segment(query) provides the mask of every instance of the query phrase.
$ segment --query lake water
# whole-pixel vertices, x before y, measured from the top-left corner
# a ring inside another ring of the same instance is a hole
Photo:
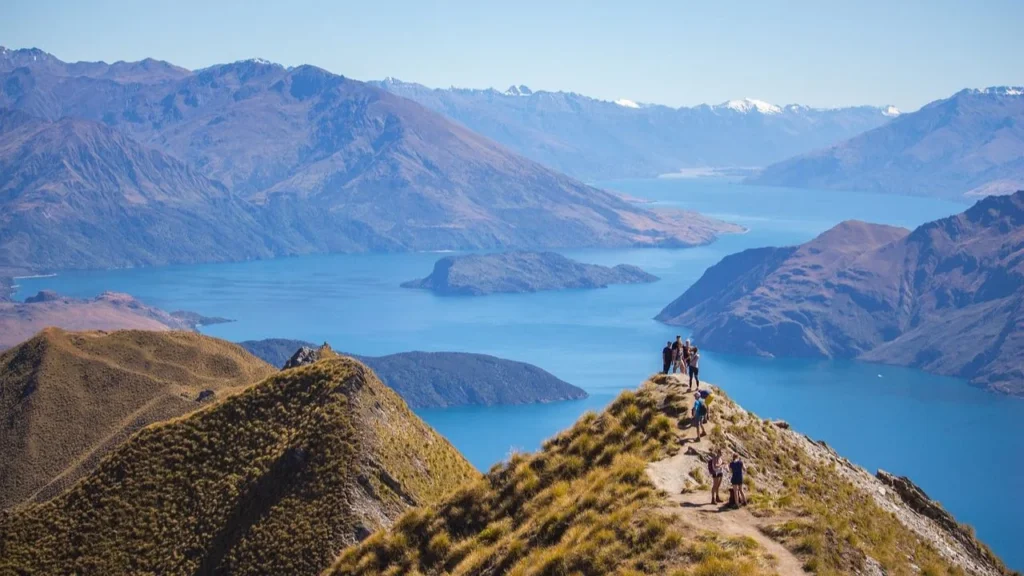
[[[601,185],[655,201],[654,206],[681,206],[737,222],[749,228],[748,234],[727,236],[708,246],[684,250],[638,249],[565,252],[573,258],[601,264],[633,263],[662,278],[658,283],[595,290],[445,299],[426,292],[398,288],[400,282],[428,274],[438,254],[327,255],[241,263],[73,273],[21,281],[20,298],[44,288],[82,297],[108,290],[128,292],[155,306],[234,318],[237,322],[207,327],[205,333],[232,340],[278,337],[330,342],[336,349],[370,355],[412,350],[448,350],[481,352],[533,363],[592,393],[588,400],[544,405],[423,410],[419,413],[458,447],[478,467],[485,470],[514,449],[534,450],[542,440],[571,424],[585,409],[601,410],[621,389],[634,387],[660,367],[660,349],[667,340],[686,331],[658,324],[651,319],[723,256],[751,247],[801,243],[848,217],[909,227],[964,210],[965,206],[931,199],[754,187],[704,180],[615,181]],[[911,478],[964,522],[968,523],[1014,567],[1024,568],[1024,550],[1019,545],[1019,532],[1024,526],[1024,500],[1015,492],[1024,486],[1024,401],[986,393],[956,379],[933,376],[909,369],[852,362],[746,358],[704,351],[701,373],[759,416],[787,419],[796,429],[827,442],[848,458],[872,470],[882,468]]]

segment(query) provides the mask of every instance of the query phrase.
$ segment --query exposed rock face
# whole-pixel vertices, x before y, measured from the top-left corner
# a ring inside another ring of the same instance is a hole
[[[1024,391],[1024,191],[1012,195],[986,198],[964,213],[921,226],[913,231],[856,222],[844,222],[801,247],[751,249],[724,259],[656,317],[663,322],[691,327],[702,346],[741,353],[786,356],[848,357],[918,367],[928,371],[971,379],[974,384],[1017,395]]]
[[[772,165],[747,181],[758,184],[925,195],[961,200],[968,196],[1011,193],[1024,187],[1024,89],[1017,87],[996,87],[983,90],[964,90],[946,99],[933,102],[915,112],[901,115],[889,123],[828,148],[818,150]]]
[[[141,82],[122,77],[112,64],[100,79],[78,67],[38,56],[6,70],[0,64],[0,107],[9,109],[0,115],[0,264],[35,269],[86,268],[247,259],[303,253],[448,249],[561,248],[592,246],[685,246],[708,243],[720,233],[740,231],[740,227],[690,213],[650,211],[539,165],[409,100],[364,83],[309,66],[289,68],[261,61],[234,62],[180,75],[165,72],[165,81]]]
[[[308,346],[303,346],[296,351],[283,365],[282,370],[287,370],[307,365],[312,364],[318,361],[330,351],[330,347],[325,343],[323,347],[315,348]]]
[[[971,532],[966,529],[947,511],[938,503],[929,498],[925,492],[908,478],[904,476],[895,476],[883,470],[878,470],[876,475],[883,483],[892,488],[901,499],[905,503],[914,511],[937,523],[942,529],[968,549],[974,557],[985,558],[991,555],[991,551],[981,545]]]
[[[405,352],[380,357],[352,356],[371,367],[384,383],[397,392],[412,408],[428,408],[467,405],[503,405],[553,402],[586,398],[588,394],[583,390],[560,379],[540,368],[529,364],[481,354],[454,352]],[[241,342],[241,346],[273,365],[289,366],[294,363],[306,362],[320,355],[314,344],[297,340],[270,339]],[[285,351],[297,350],[294,354]]]
[[[102,330],[106,331],[129,329],[162,331],[169,330],[195,330],[197,326],[228,320],[217,318],[209,318],[190,312],[179,312],[171,313],[146,305],[127,294],[108,292],[89,300],[66,297],[51,291],[41,291],[37,295],[27,298],[24,303],[0,301],[0,350],[11,347],[30,338],[44,328],[52,326],[74,331],[83,330]]]
[[[546,290],[603,288],[613,284],[628,284],[653,282],[659,279],[633,265],[620,265],[609,267],[580,263],[553,252],[507,252],[505,253],[479,254],[445,257],[436,262],[432,274],[425,278],[404,283],[402,287],[428,289],[440,295],[453,296],[476,296],[497,293],[533,292]]]

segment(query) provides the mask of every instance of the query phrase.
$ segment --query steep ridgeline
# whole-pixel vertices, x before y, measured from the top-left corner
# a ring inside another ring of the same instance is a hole
[[[17,60],[17,67],[0,68],[0,105],[47,121],[8,120],[0,138],[0,168],[4,177],[0,214],[20,216],[0,223],[0,265],[26,261],[35,268],[92,267],[253,258],[294,253],[336,251],[659,245],[682,246],[711,242],[717,233],[739,229],[707,218],[697,221],[675,212],[652,212],[532,162],[414,102],[375,87],[307,65],[289,68],[255,59],[215,66],[164,81],[139,83],[112,70],[100,75],[74,75],[75,65],[58,66],[52,57]],[[119,201],[127,213],[101,228],[95,217]],[[73,189],[81,214],[68,210],[62,198]],[[52,212],[62,224],[42,230],[41,218]],[[51,236],[66,228],[69,238]]]
[[[611,267],[580,263],[554,252],[520,252],[473,254],[445,257],[436,262],[432,273],[424,278],[403,283],[401,287],[426,289],[443,296],[477,296],[495,293],[518,293],[551,290],[604,288],[612,284],[630,284],[655,282],[658,278],[633,265],[619,265]]]
[[[125,441],[132,433],[151,423],[167,420],[202,408],[220,396],[236,391],[272,374],[274,369],[233,344],[187,332],[120,331],[109,334],[94,332],[71,333],[52,328],[0,355],[0,418],[5,423],[0,439],[0,510],[27,501],[46,501],[70,486],[95,468],[103,457]]]
[[[689,423],[690,398],[680,395],[669,377],[659,376],[636,392],[626,391],[601,414],[587,413],[570,429],[547,441],[538,453],[518,454],[435,504],[410,511],[391,527],[343,553],[328,573],[332,576],[374,576],[382,574],[657,574],[661,575],[856,574],[1006,575],[1010,573],[990,550],[907,479],[880,473],[881,480],[784,424],[759,419],[715,389],[709,435],[699,442],[678,427]],[[743,455],[751,504],[736,511],[708,505],[706,456],[715,448]]]
[[[588,393],[531,364],[480,354],[453,352],[405,352],[378,357],[353,356],[370,367],[386,385],[393,389],[413,408],[428,408],[467,405],[504,405],[553,402],[586,398]],[[295,340],[272,339],[243,342],[239,344],[255,355],[276,366],[282,366],[300,347],[315,348],[313,344]]]
[[[799,105],[778,106],[751,99],[729,101],[719,105],[676,108],[621,100],[612,103],[569,92],[532,91],[524,86],[512,87],[508,91],[463,89],[434,89],[389,78],[374,84],[397,95],[410,98],[531,159],[558,170],[585,180],[657,176],[686,168],[763,166],[786,158],[833,144],[884,124],[899,113],[893,106],[817,109]]]
[[[42,291],[23,302],[6,302],[0,299],[0,351],[27,340],[45,328],[54,327],[75,331],[82,330],[115,330],[130,329],[160,331],[169,330],[194,330],[199,326],[229,321],[222,318],[210,318],[191,312],[182,311],[170,312],[146,305],[127,294],[106,292],[92,299],[81,299],[62,296],[51,291]]]
[[[1024,193],[986,198],[962,214],[925,224],[913,231],[858,222],[844,222],[803,246],[749,250],[727,257],[707,271],[700,280],[656,317],[663,322],[690,327],[696,340],[709,348],[741,353],[781,356],[844,357],[917,367],[932,372],[968,378],[974,384],[1014,395],[1024,393]]]
[[[827,189],[856,190],[931,196],[959,200],[969,197],[1011,193],[1024,187],[1024,87],[997,87],[980,90],[964,90],[948,98],[930,103],[917,112],[905,114],[885,125],[830,147],[805,154],[768,167],[747,181],[758,184]]]
[[[19,508],[0,518],[0,573],[93,574],[277,574],[314,575],[326,568],[342,549],[379,530],[412,506],[432,504],[448,491],[478,476],[467,461],[444,439],[416,417],[369,369],[354,360],[334,357],[278,374],[190,416],[145,428],[103,460],[95,471],[68,491],[46,503]]]

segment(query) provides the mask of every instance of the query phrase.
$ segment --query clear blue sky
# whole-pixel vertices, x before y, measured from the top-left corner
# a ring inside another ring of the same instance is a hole
[[[779,104],[796,102],[818,106],[891,103],[908,110],[966,87],[1024,83],[1024,0],[810,0],[776,1],[596,0],[336,1],[194,0],[3,0],[0,10],[0,44],[12,48],[39,47],[65,60],[135,60],[149,56],[192,68],[258,56],[289,65],[310,63],[360,80],[391,76],[432,86],[499,87],[522,82],[536,89],[570,90],[605,99],[623,98],[681,106],[750,96]]]

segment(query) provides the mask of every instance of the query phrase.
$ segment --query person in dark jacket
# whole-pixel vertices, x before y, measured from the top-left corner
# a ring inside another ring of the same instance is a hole
[[[662,353],[663,357],[663,374],[668,374],[671,368],[673,360],[673,354],[672,343],[670,340],[663,349]]]

